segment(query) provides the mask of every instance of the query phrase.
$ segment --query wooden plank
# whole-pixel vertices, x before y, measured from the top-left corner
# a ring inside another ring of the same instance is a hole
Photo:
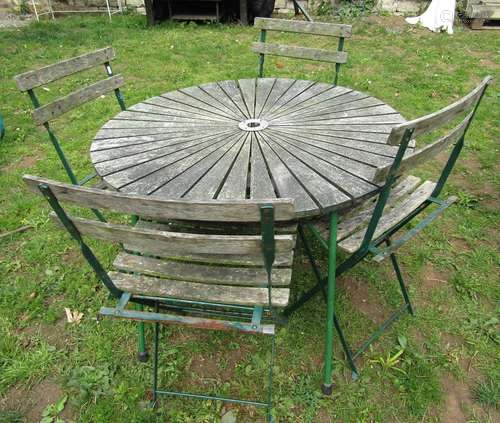
[[[408,197],[403,201],[386,207],[384,213],[377,226],[373,240],[392,228],[427,200],[432,193],[436,185],[434,182],[426,181]],[[361,230],[356,232],[342,241],[338,243],[339,248],[348,252],[353,253],[358,250],[361,245],[366,229]]]
[[[275,190],[260,147],[255,134],[251,133],[251,151],[250,174],[250,198],[257,199],[276,198]]]
[[[366,226],[371,218],[378,198],[372,198],[342,216],[337,229],[337,242],[341,241],[352,234],[362,226]],[[389,208],[394,204],[413,192],[420,183],[421,179],[414,176],[410,175],[402,181],[398,182],[396,186],[392,188],[386,204]],[[329,235],[329,223],[326,219],[315,224],[316,228],[326,240]]]
[[[270,93],[269,94],[266,102],[261,111],[260,116],[262,117],[266,116],[267,118],[269,112],[276,103],[279,100],[285,95],[287,94],[289,90],[293,88],[297,81],[292,79],[283,78],[279,78],[275,80],[275,81]]]
[[[75,217],[70,217],[79,232],[84,235],[103,240],[137,246],[143,251],[148,252],[153,255],[164,256],[170,256],[174,255],[180,257],[191,254],[244,255],[254,255],[262,254],[262,240],[260,236],[200,234],[160,231],[109,223]],[[294,248],[295,242],[293,235],[275,235],[275,242],[277,254],[285,253]],[[60,223],[55,213],[51,213],[51,218],[58,223]]]
[[[239,141],[235,142],[229,150],[198,180],[194,179],[194,183],[191,189],[183,196],[184,198],[199,199],[212,199],[217,198],[219,192],[224,184],[226,177],[234,166],[235,161],[245,143],[245,139],[248,137],[248,133],[242,135]],[[241,196],[238,198],[246,198]],[[229,199],[234,198],[230,196]],[[176,183],[178,186],[178,181]]]
[[[348,38],[352,36],[352,26],[344,24],[337,24],[313,22],[308,22],[292,20],[277,19],[256,17],[254,23],[254,27],[258,29],[262,29],[287,32],[304,33],[318,35],[340,37]]]
[[[116,75],[88,86],[38,108],[33,111],[33,118],[36,124],[41,125],[63,114],[84,103],[97,98],[106,93],[114,90],[124,85],[124,78],[120,75]]]
[[[224,148],[232,142],[232,135],[231,133],[223,138],[219,137],[207,142],[205,145],[196,147],[189,151],[179,151],[158,159],[154,159],[133,168],[126,169],[120,172],[106,177],[109,181],[128,181],[120,185],[123,192],[151,194],[156,193],[159,189],[203,160],[213,154],[219,149]]]
[[[248,112],[251,117],[255,116],[256,89],[256,79],[252,78],[253,79],[241,79],[237,81],[239,87]]]
[[[485,2],[485,4],[472,4],[468,5],[467,10],[467,16],[470,18],[477,18],[485,20],[496,20],[500,19],[500,4],[491,2]]]
[[[407,155],[402,161],[398,170],[399,175],[417,167],[423,163],[432,159],[439,153],[458,141],[463,135],[472,116],[472,111],[462,122],[445,136],[422,148],[415,151],[410,155]],[[390,164],[377,168],[374,179],[377,183],[385,181],[392,165]]]
[[[248,119],[253,117],[248,109],[244,100],[243,99],[242,94],[238,85],[236,81],[230,80],[222,81],[216,83],[224,93],[239,111]]]
[[[135,294],[164,297],[233,304],[246,305],[257,305],[268,306],[268,288],[241,287],[235,287],[224,285],[214,285],[163,279],[145,276],[140,276],[116,272],[110,272],[109,274],[115,285],[121,290]],[[289,288],[273,288],[272,293],[272,302],[275,307],[284,307],[288,304],[289,294]]]
[[[165,260],[122,252],[118,255],[113,264],[116,269],[125,272],[136,273],[163,278],[213,284],[240,286],[256,286],[261,287],[267,284],[267,272],[262,268],[237,267],[219,266],[185,262]],[[290,283],[292,272],[291,268],[275,268],[272,273],[272,286],[288,286]]]
[[[293,157],[311,170],[303,175],[313,175],[313,179],[309,181],[305,178],[300,178],[306,189],[313,193],[319,190],[320,196],[315,196],[326,210],[329,205],[339,203],[348,196],[352,198],[358,198],[363,197],[374,192],[378,188],[356,175],[345,171],[342,167],[334,165],[320,156],[314,155],[302,149],[298,149],[293,145],[288,144],[282,140],[275,137],[273,139],[273,147],[280,157],[284,158],[289,166],[294,166]],[[325,185],[329,191],[325,201],[322,197],[321,187],[327,181]],[[320,175],[319,179],[316,175]]]
[[[251,48],[254,53],[282,56],[301,59],[344,64],[342,63],[347,63],[347,53],[343,51],[332,51],[321,49],[283,45],[270,43],[254,42]]]
[[[431,132],[450,122],[457,117],[463,112],[473,107],[477,103],[486,87],[491,83],[493,78],[487,75],[479,85],[466,96],[450,105],[436,112],[399,125],[393,129],[387,143],[393,145],[398,145],[401,141],[404,132],[409,128],[414,128],[413,137],[417,137],[424,134]]]
[[[276,82],[276,78],[258,78],[257,81],[256,91],[255,108],[255,118],[259,118],[270,97],[272,91]]]
[[[315,85],[317,82],[302,80],[294,80],[292,85],[279,84],[279,80],[278,80],[270,96],[270,100],[272,96],[273,101],[269,103],[269,107],[266,107],[262,117],[272,120],[275,113],[283,108],[292,100]]]
[[[352,200],[345,193],[339,190],[337,186],[333,185],[331,181],[324,178],[323,175],[310,166],[306,165],[305,163],[285,149],[275,140],[263,135],[264,142],[260,142],[267,160],[269,154],[278,158],[288,171],[300,184],[308,194],[318,205],[320,209],[325,209],[332,205],[348,203]],[[281,179],[286,176],[277,174],[273,165],[272,174],[275,180]]]
[[[272,203],[275,209],[275,221],[287,221],[295,219],[295,212],[293,200],[284,198],[280,199],[258,200],[243,200],[191,201],[187,200],[179,201],[136,195],[129,195],[116,192],[79,187],[29,175],[25,175],[22,180],[35,192],[39,192],[38,185],[43,184],[47,185],[58,199],[63,202],[67,202],[87,208],[109,209],[131,215],[147,216],[153,219],[164,220],[170,219],[204,221],[243,222],[260,222],[260,211],[259,206],[264,203]]]
[[[247,188],[249,166],[251,139],[251,134],[248,133],[240,150],[231,168],[224,179],[220,190],[217,195],[217,199],[242,199],[247,198]],[[275,197],[273,195],[267,198]]]
[[[102,49],[66,60],[15,76],[14,78],[20,91],[24,91],[41,86],[64,77],[112,60],[116,57],[113,47],[107,47]]]

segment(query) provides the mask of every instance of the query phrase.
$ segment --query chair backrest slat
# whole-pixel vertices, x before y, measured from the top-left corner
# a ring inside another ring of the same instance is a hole
[[[173,220],[225,222],[260,222],[260,205],[268,203],[274,204],[275,212],[275,221],[289,221],[295,218],[294,200],[286,199],[256,200],[241,200],[237,201],[229,200],[194,201],[184,200],[165,200],[161,198],[127,194],[111,191],[80,187],[33,176],[26,175],[22,178],[33,191],[39,192],[38,186],[42,184],[47,185],[57,199],[61,202],[66,202],[86,208],[112,210],[131,215],[136,215],[164,221]]]
[[[319,35],[341,37],[349,38],[352,34],[352,26],[344,24],[336,24],[312,22],[298,21],[287,20],[257,17],[255,19],[254,26],[259,29],[281,31],[287,32],[304,33],[315,35]]]
[[[404,132],[409,128],[414,128],[413,138],[433,131],[445,125],[467,110],[473,107],[481,97],[487,85],[491,83],[492,77],[488,76],[473,90],[466,96],[452,104],[436,112],[396,126],[392,131],[387,143],[391,145],[398,145],[401,141]]]
[[[343,51],[345,38],[351,37],[352,33],[352,25],[309,22],[256,17],[253,25],[260,30],[259,43],[252,43],[252,50],[259,54],[259,78],[264,77],[264,63],[266,55],[271,55],[289,57],[293,58],[327,62],[335,64],[334,85],[338,84],[337,83],[341,65],[346,63],[348,57],[347,53]],[[337,51],[331,51],[322,49],[293,46],[289,46],[281,44],[266,44],[266,38],[267,31],[278,31],[314,35],[334,37],[338,38]]]
[[[15,76],[14,78],[20,91],[26,91],[46,84],[70,75],[110,61],[115,58],[115,50],[111,47],[107,47],[102,49],[66,60]]]
[[[439,153],[458,141],[463,136],[472,117],[472,111],[463,121],[447,134],[434,142],[424,147],[413,152],[412,154],[405,157],[398,168],[396,175],[402,174],[435,157]],[[393,163],[376,169],[374,180],[376,183],[383,182],[387,177]]]
[[[256,256],[261,255],[261,236],[245,235],[213,235],[162,231],[130,227],[125,225],[106,223],[93,220],[69,216],[71,220],[81,234],[107,241],[133,245],[140,248],[140,251],[161,256],[179,256],[204,254],[229,255],[245,255]],[[294,246],[294,235],[275,235],[276,254],[280,254],[291,251]],[[51,218],[58,223],[60,223],[55,213],[51,213]]]
[[[84,103],[97,98],[106,93],[115,90],[125,84],[124,78],[120,75],[116,75],[97,82],[58,99],[34,110],[33,114],[33,118],[36,124],[40,125],[53,119]]]
[[[439,129],[451,123],[459,116],[465,112],[469,112],[461,122],[445,135],[433,142],[421,148],[414,150],[413,153],[404,157],[396,171],[395,176],[404,173],[433,158],[440,152],[459,141],[465,134],[475,113],[476,108],[486,88],[491,83],[492,78],[488,76],[473,90],[466,96],[452,104],[436,112],[405,123],[397,126],[391,132],[388,143],[392,145],[396,145],[400,144],[407,130],[413,130],[413,137],[421,136]],[[384,181],[390,173],[392,164],[376,169],[374,178],[375,182],[379,183]]]
[[[252,51],[262,54],[266,54],[296,58],[334,63],[347,63],[347,53],[342,51],[332,51],[321,49],[301,47],[283,45],[270,43],[254,42],[252,45]]]

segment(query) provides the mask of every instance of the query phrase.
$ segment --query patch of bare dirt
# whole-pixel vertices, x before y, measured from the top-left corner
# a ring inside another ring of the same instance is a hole
[[[422,279],[422,285],[421,287],[425,294],[432,294],[433,290],[440,287],[447,283],[449,275],[444,272],[437,270],[433,265],[429,263],[424,268]]]
[[[43,156],[40,152],[36,154],[23,156],[20,160],[9,164],[3,167],[1,170],[7,173],[13,171],[17,169],[25,169],[32,168],[37,162],[43,158]]]
[[[65,328],[65,319],[62,318],[52,324],[42,323],[33,323],[29,326],[21,330],[20,332],[22,339],[22,343],[25,348],[29,347],[34,340],[34,338],[39,338],[59,350],[66,349],[70,340],[70,336]]]
[[[441,383],[445,394],[445,403],[441,417],[442,423],[451,423],[466,422],[468,419],[468,414],[467,410],[471,408],[473,404],[471,393],[467,386],[463,383],[455,379],[451,374],[447,373],[442,379]]]
[[[375,24],[383,27],[389,29],[397,30],[401,30],[405,29],[409,26],[405,21],[403,16],[399,16],[395,15],[385,16],[371,15],[365,20],[369,23]]]
[[[2,410],[19,412],[23,415],[25,423],[34,423],[40,421],[43,412],[47,406],[54,403],[64,396],[64,392],[56,382],[50,379],[47,379],[32,387],[15,386],[10,389],[5,397],[0,403]],[[74,413],[68,403],[60,415],[61,418],[68,422],[72,421]]]
[[[345,291],[352,305],[364,315],[377,324],[381,323],[388,317],[388,311],[382,306],[383,302],[378,294],[371,289],[367,283],[358,280],[351,277],[343,277],[338,280],[339,289]]]

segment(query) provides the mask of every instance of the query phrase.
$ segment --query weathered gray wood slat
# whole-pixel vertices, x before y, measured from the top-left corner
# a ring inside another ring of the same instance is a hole
[[[207,112],[201,112],[199,113],[183,111],[171,109],[166,113],[155,113],[152,109],[153,105],[146,105],[151,108],[147,111],[128,110],[121,113],[115,117],[115,119],[124,120],[129,120],[154,121],[164,121],[169,119],[169,117],[186,117],[210,121],[225,122],[236,121],[224,116]]]
[[[306,152],[313,156],[332,164],[334,166],[349,172],[367,181],[372,181],[375,171],[374,167],[345,156],[322,148],[321,146],[314,142],[314,138],[297,138],[293,135],[280,133],[274,136],[294,149],[296,155],[301,156],[302,152]]]
[[[459,140],[463,135],[472,116],[472,111],[462,122],[446,135],[426,146],[413,152],[411,155],[407,155],[402,161],[398,169],[398,174],[404,173],[435,157],[439,153]],[[375,175],[375,181],[380,182],[384,181],[389,173],[390,169],[390,165],[386,165],[386,166],[378,168]]]
[[[109,143],[102,143],[102,147],[107,146],[107,149],[102,148],[96,151],[91,151],[91,155],[92,161],[95,165],[105,161],[113,160],[124,157],[130,157],[130,161],[133,156],[155,150],[160,156],[163,151],[163,148],[176,145],[179,148],[185,148],[189,142],[195,142],[200,143],[211,138],[230,133],[233,131],[222,132],[218,131],[201,136],[197,135],[185,136],[176,136],[176,134],[158,136],[157,140],[135,144],[124,144],[122,145],[113,143],[114,140],[107,140]]]
[[[223,107],[231,112],[236,118],[241,120],[246,118],[244,114],[237,108],[236,109],[234,104],[221,88],[218,84],[205,84],[198,87],[203,93],[202,95],[206,96],[207,100],[212,102],[214,104],[220,105],[220,107]]]
[[[226,175],[227,175],[233,166],[236,159],[241,149],[248,134],[242,134],[240,140],[234,143],[230,148],[201,178],[196,181],[194,186],[183,196],[183,198],[194,199],[211,199],[215,198],[221,187]]]
[[[393,125],[394,126],[405,120],[398,114],[384,114],[382,115],[375,115],[351,117],[343,117],[345,118],[337,117],[304,117],[303,122],[303,126],[314,125],[329,125],[333,124],[338,125],[353,125],[354,129],[356,125],[383,124]],[[285,120],[284,118],[278,121],[272,123],[275,125],[284,125],[297,122],[296,119]]]
[[[297,217],[300,217],[314,212],[319,213],[318,206],[308,193],[297,180],[296,176],[293,175],[276,154],[260,136],[256,135],[260,149],[269,168],[271,178],[276,191],[279,197],[287,197],[296,199],[295,205]]]
[[[113,180],[115,184],[118,180],[110,175],[114,175],[120,178],[120,175],[116,175],[119,171],[127,170],[127,176],[128,182],[135,180],[138,174],[143,175],[148,174],[152,171],[151,166],[157,167],[176,162],[182,158],[188,157],[196,153],[205,149],[209,149],[213,146],[214,150],[222,142],[219,135],[205,139],[199,140],[193,137],[181,146],[172,145],[163,147],[157,150],[144,151],[131,157],[123,157],[104,162],[96,163],[94,165],[99,174],[105,179]]]
[[[352,25],[325,23],[300,21],[292,20],[277,19],[257,17],[254,22],[254,27],[258,29],[262,29],[278,31],[302,33],[315,35],[319,35],[350,38],[352,34]]]
[[[168,279],[189,281],[210,284],[214,284],[240,286],[253,286],[264,287],[267,283],[267,272],[262,268],[236,267],[206,265],[198,263],[193,263],[160,259],[152,257],[141,256],[122,252],[116,258],[113,265],[118,271],[136,273]],[[289,286],[292,272],[291,268],[275,268],[272,273],[272,286]]]
[[[106,191],[80,187],[75,186],[29,175],[24,175],[23,180],[34,192],[39,192],[38,185],[43,184],[47,185],[58,199],[63,202],[67,202],[87,208],[110,209],[132,215],[146,216],[153,219],[166,220],[170,219],[204,221],[249,222],[260,222],[260,213],[259,206],[264,202],[259,200],[203,201],[191,201],[185,200],[179,201],[162,199],[136,195],[129,195],[111,191]],[[268,199],[266,202],[272,203],[275,209],[275,221],[287,221],[295,219],[293,199]]]
[[[242,115],[236,110],[234,110],[234,104],[231,108],[223,101],[224,93],[219,90],[219,95],[215,95],[215,92],[208,92],[200,87],[194,86],[179,90],[182,93],[190,96],[194,99],[203,101],[209,106],[217,108],[222,111],[222,110],[226,110],[228,114],[234,114],[236,119],[241,119]],[[231,101],[227,104],[231,105]]]
[[[255,199],[275,198],[276,196],[275,190],[260,148],[259,143],[255,135],[256,134],[251,134],[251,157],[250,170],[251,168],[250,177],[250,198]]]
[[[95,137],[95,141],[115,139],[129,139],[133,137],[140,137],[161,135],[174,134],[190,134],[196,131],[200,133],[204,131],[210,131],[219,129],[223,130],[227,129],[227,125],[215,124],[206,124],[196,127],[196,129],[179,124],[170,128],[136,128],[132,129],[128,128],[102,128]]]
[[[217,83],[221,90],[245,117],[247,119],[251,118],[252,116],[247,109],[246,105],[244,101],[240,90],[236,82],[232,80],[228,80],[224,81],[218,82]]]
[[[33,111],[33,118],[36,124],[40,125],[58,117],[59,116],[80,105],[118,88],[124,84],[124,78],[120,75],[116,75],[100,81],[78,90],[68,95],[38,108]]]
[[[156,278],[147,276],[140,276],[116,272],[110,272],[110,277],[118,288],[124,291],[144,295],[175,298],[244,305],[260,305],[264,306],[268,305],[268,292],[267,288],[242,287],[235,287],[224,285],[205,284],[172,280]],[[275,307],[284,307],[288,304],[289,294],[289,288],[273,288],[272,293],[272,302]]]
[[[341,138],[347,140],[353,140],[367,142],[387,144],[388,133],[352,132],[354,131],[336,130],[331,130],[328,128],[317,129],[312,128],[308,128],[305,130],[299,127],[293,127],[289,126],[279,128],[279,132],[295,133],[300,134],[307,133],[312,137],[319,136],[337,138]],[[278,130],[276,126],[274,129]]]
[[[402,124],[395,128],[392,132],[388,140],[388,144],[395,145],[400,143],[403,134],[407,128],[414,128],[413,138],[431,132],[451,121],[465,111],[473,107],[479,99],[485,89],[492,81],[492,77],[488,76],[473,90],[466,96],[450,105],[436,112]]]
[[[378,237],[393,227],[428,199],[432,193],[436,185],[434,182],[426,181],[420,186],[413,193],[400,203],[393,204],[392,206],[386,206],[384,213],[379,222],[375,231],[374,239]],[[356,232],[342,241],[338,243],[339,248],[353,254],[360,247],[366,230],[363,229]]]
[[[270,97],[272,91],[276,82],[276,78],[258,78],[257,81],[256,91],[255,108],[255,112],[254,117],[259,118],[266,104]]]
[[[290,86],[286,86],[277,83],[282,80],[279,79],[275,85],[275,87],[271,96],[273,97],[273,103],[269,102],[269,107],[266,107],[264,112],[267,119],[272,120],[274,116],[276,111],[286,106],[291,101],[299,95],[306,91],[315,85],[316,83],[312,81],[300,80],[294,80]]]
[[[256,255],[262,252],[261,236],[219,235],[193,234],[185,233],[160,231],[138,228],[75,217],[70,217],[73,223],[81,234],[108,241],[139,246],[141,251],[149,252],[154,255],[172,255],[181,256],[193,254],[244,255]],[[293,235],[275,235],[276,252],[285,253],[293,249],[295,241]],[[51,213],[51,218],[59,223],[56,213]]]
[[[316,123],[310,124],[307,122],[302,122],[300,126],[302,130],[316,130],[337,131],[353,132],[355,134],[365,132],[372,133],[389,134],[394,126],[393,124],[337,124],[331,122],[320,124]],[[275,128],[281,128],[294,127],[297,125],[290,123],[285,124],[272,122],[268,127]]]
[[[275,140],[271,140],[264,135],[264,142],[260,145],[267,144],[268,149],[273,151],[276,156],[281,160],[288,170],[300,183],[307,192],[319,205],[322,209],[326,209],[330,204],[342,204],[342,202],[350,202],[351,199],[330,182],[324,179],[313,169],[307,166],[301,161],[286,150]],[[281,177],[272,172],[275,179]]]
[[[287,163],[289,163],[289,158],[293,157],[310,168],[311,175],[316,173],[326,180],[327,180],[331,191],[338,196],[337,202],[340,202],[342,197],[346,197],[346,192],[350,198],[360,198],[373,193],[376,187],[362,179],[358,176],[345,171],[342,167],[334,166],[329,162],[325,160],[321,157],[315,156],[304,150],[292,154],[293,150],[289,144],[275,138],[273,145],[279,146],[286,152],[285,157],[288,156]],[[330,199],[322,205],[326,209],[328,204],[334,203]],[[315,176],[316,183],[323,181]],[[283,156],[283,151],[280,155]]]
[[[393,162],[393,159],[389,157],[372,153],[365,151],[358,150],[329,142],[325,142],[311,137],[309,142],[306,137],[295,137],[295,139],[306,143],[313,144],[318,148],[334,153],[347,159],[351,159],[373,167],[384,166]],[[365,176],[373,175],[373,171]],[[291,139],[291,136],[287,137]]]
[[[173,113],[182,113],[191,114],[194,116],[216,117],[225,120],[235,120],[240,121],[235,116],[228,114],[215,108],[209,109],[208,107],[204,109],[172,101],[167,100],[161,97],[156,97],[128,108],[128,111],[136,111],[155,115],[159,117],[163,116],[167,116]]]
[[[154,190],[154,195],[165,196],[172,198],[180,198],[186,196],[196,185],[200,181],[214,168],[214,175],[208,175],[207,186],[212,182],[220,186],[220,179],[214,181],[210,176],[218,176],[220,168],[216,165],[222,161],[221,166],[223,167],[228,164],[225,159],[227,158],[232,159],[228,155],[232,150],[235,155],[237,151],[237,145],[240,141],[241,133],[236,139],[232,139],[212,152],[196,163],[196,166],[192,166],[184,171],[175,178]],[[206,195],[205,192],[202,197],[207,200]]]
[[[321,49],[281,45],[272,43],[253,42],[251,47],[254,52],[261,54],[275,55],[280,56],[311,60],[334,63],[347,63],[347,53],[343,51],[332,51]]]
[[[293,139],[300,139],[310,144],[315,144],[319,141],[325,143],[337,145],[366,152],[373,153],[389,157],[394,157],[397,150],[397,146],[390,146],[383,142],[343,138],[332,136],[325,134],[312,134],[305,131],[301,132],[297,130],[281,129],[275,129],[277,128],[271,130],[273,131]],[[364,163],[360,163],[361,166],[371,167]]]
[[[398,122],[402,122],[404,121],[399,114],[390,107],[386,105],[378,105],[376,106],[357,109],[348,108],[348,105],[344,105],[347,110],[339,111],[334,111],[330,110],[318,112],[310,111],[311,112],[306,112],[301,116],[305,120],[312,121],[316,120],[337,119],[374,116],[389,116],[398,118]],[[280,121],[286,121],[292,119],[294,117],[286,115],[276,119]]]
[[[221,139],[219,138],[214,142],[210,141],[205,145],[197,147],[193,151],[189,151],[176,153],[157,159],[153,160],[145,166],[139,166],[135,168],[107,176],[106,179],[110,181],[123,180],[122,191],[133,193],[138,192],[148,194],[155,192],[161,187],[173,180],[187,170],[194,166],[199,162],[225,146],[231,142],[229,135]]]
[[[223,121],[211,121],[198,119],[193,116],[189,117],[169,116],[165,120],[157,122],[138,121],[120,120],[112,120],[106,123],[103,127],[103,129],[156,129],[173,130],[179,128],[188,126],[192,128],[194,131],[203,126],[212,127],[218,127],[227,128],[227,122]]]
[[[229,119],[239,119],[236,115],[228,113],[224,110],[205,103],[205,102],[198,99],[194,99],[187,95],[179,91],[180,92],[169,93],[149,99],[143,104],[159,108],[165,112],[169,112],[171,110],[177,110],[192,114],[196,119],[199,115],[210,114],[216,116],[225,117]],[[213,99],[211,99],[213,103],[215,103]]]
[[[24,91],[41,86],[56,80],[83,70],[88,69],[100,64],[111,61],[115,58],[115,53],[112,47],[107,47],[102,49],[66,60],[15,76],[14,78],[20,91]]]
[[[278,78],[280,79],[276,79],[274,84],[265,104],[262,109],[260,116],[270,116],[270,112],[280,98],[288,93],[288,92],[297,82],[296,80],[283,78]]]
[[[343,90],[337,87],[334,87],[331,84],[317,83],[309,86],[304,90],[288,100],[286,104],[280,105],[279,109],[269,112],[268,117],[274,121],[279,115],[288,113],[288,110],[300,107],[307,107],[308,102],[315,101],[323,95],[328,95],[330,98],[335,97],[336,93],[340,94]]]
[[[376,198],[372,198],[358,206],[341,217],[337,230],[337,242],[341,241],[352,234],[362,226],[366,226],[371,218],[376,204]],[[409,194],[414,191],[422,179],[414,176],[410,175],[400,182],[391,190],[387,203],[387,207],[389,208]],[[315,224],[316,228],[326,240],[329,235],[329,222],[324,220]]]
[[[241,149],[225,179],[223,179],[223,184],[217,196],[217,199],[242,199],[247,198],[247,188],[251,139],[251,134],[247,134]],[[275,196],[273,195],[266,198],[271,198]]]
[[[250,116],[255,116],[256,87],[256,79],[252,78],[253,79],[242,79],[238,80],[238,85],[240,89],[247,110]]]
[[[301,103],[296,104],[291,107],[284,105],[272,113],[273,120],[286,115],[289,116],[301,116],[312,111],[316,112],[329,111],[335,107],[358,100],[368,98],[368,95],[362,93],[353,91],[347,88],[337,86],[316,96],[306,100]]]

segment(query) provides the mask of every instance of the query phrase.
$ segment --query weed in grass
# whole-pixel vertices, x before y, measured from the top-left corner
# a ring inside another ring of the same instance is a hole
[[[498,409],[500,408],[500,381],[497,379],[489,378],[485,381],[478,381],[473,390],[473,395],[475,400],[484,405]]]

